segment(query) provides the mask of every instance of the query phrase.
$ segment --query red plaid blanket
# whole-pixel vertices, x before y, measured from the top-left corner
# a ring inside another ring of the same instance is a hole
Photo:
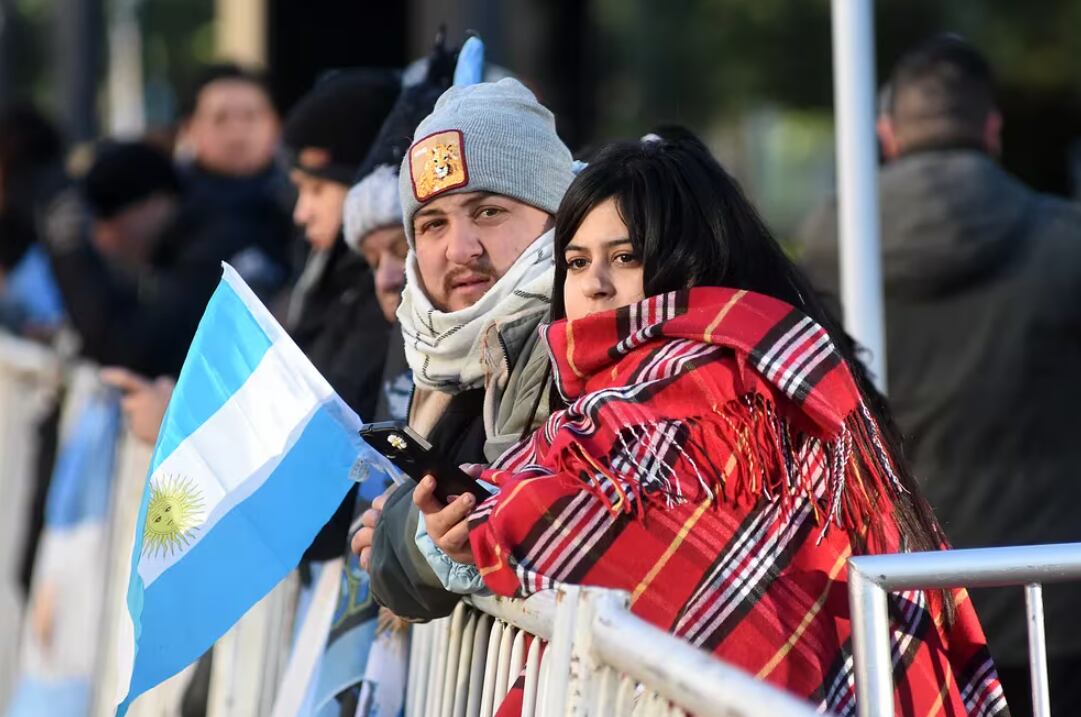
[[[870,414],[864,408],[851,375],[823,328],[791,307],[766,296],[721,288],[702,288],[659,296],[620,310],[546,328],[557,386],[571,407],[554,415],[533,437],[510,450],[484,477],[502,489],[471,516],[471,544],[485,583],[499,595],[524,596],[565,581],[628,590],[634,613],[723,659],[839,715],[856,714],[845,562],[858,544],[874,552],[898,551],[900,542],[890,503],[901,489]],[[979,623],[965,591],[952,592],[956,618],[948,625],[940,592],[911,591],[891,596],[897,711],[904,715],[1000,715],[1009,714]]]

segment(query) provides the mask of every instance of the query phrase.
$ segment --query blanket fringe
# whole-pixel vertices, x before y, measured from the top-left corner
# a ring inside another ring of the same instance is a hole
[[[906,491],[883,444],[878,425],[863,402],[849,414],[836,436],[822,437],[794,430],[790,421],[778,414],[773,404],[760,394],[750,394],[713,408],[720,422],[687,420],[686,448],[672,454],[675,465],[663,466],[670,478],[664,490],[641,483],[635,475],[613,470],[606,459],[600,461],[576,441],[564,449],[561,462],[580,476],[586,489],[593,493],[613,516],[624,512],[643,519],[645,503],[669,508],[692,499],[710,498],[715,503],[765,500],[780,505],[785,517],[805,501],[811,506],[815,523],[821,526],[817,542],[824,540],[831,526],[853,533],[864,533],[885,499],[891,501]],[[678,475],[696,475],[697,481],[680,481]],[[729,455],[724,466],[715,463],[718,455]],[[700,493],[697,497],[690,488],[695,482]]]

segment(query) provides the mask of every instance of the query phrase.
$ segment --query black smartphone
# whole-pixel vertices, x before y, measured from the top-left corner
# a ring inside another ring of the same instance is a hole
[[[359,431],[361,437],[375,450],[389,459],[395,466],[417,481],[431,473],[436,479],[435,495],[446,504],[455,496],[471,492],[480,503],[492,494],[479,483],[437,452],[429,442],[401,422],[390,421],[365,424]]]

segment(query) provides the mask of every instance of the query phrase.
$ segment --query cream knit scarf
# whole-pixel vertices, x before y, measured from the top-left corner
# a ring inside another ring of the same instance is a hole
[[[416,384],[423,387],[453,393],[480,387],[484,384],[484,365],[481,355],[481,342],[486,328],[494,321],[550,302],[553,278],[554,230],[550,230],[536,239],[519,257],[506,273],[474,305],[458,311],[446,313],[435,309],[425,294],[419,279],[415,255],[411,250],[407,262],[407,281],[397,314],[405,340],[406,356]]]

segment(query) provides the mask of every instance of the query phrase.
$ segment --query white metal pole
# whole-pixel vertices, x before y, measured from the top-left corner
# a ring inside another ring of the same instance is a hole
[[[1042,585],[1038,583],[1026,584],[1025,590],[1028,625],[1030,671],[1033,711],[1034,717],[1050,717],[1049,680],[1048,673],[1042,590]]]
[[[877,166],[877,150],[874,131],[875,101],[873,12],[872,0],[832,0],[832,35],[834,95],[837,155],[841,293],[846,329],[869,353],[868,366],[880,391],[886,391],[885,335],[880,253]]]
[[[887,592],[864,571],[850,560],[848,572],[848,586],[851,617],[853,658],[855,667],[855,681],[858,717],[894,717],[894,708],[890,634]]]
[[[141,136],[146,131],[146,121],[144,103],[144,87],[142,65],[142,37],[137,13],[140,0],[118,0],[114,3],[108,31],[108,50],[109,56],[107,82],[109,105],[109,132],[112,136],[131,139]]]

